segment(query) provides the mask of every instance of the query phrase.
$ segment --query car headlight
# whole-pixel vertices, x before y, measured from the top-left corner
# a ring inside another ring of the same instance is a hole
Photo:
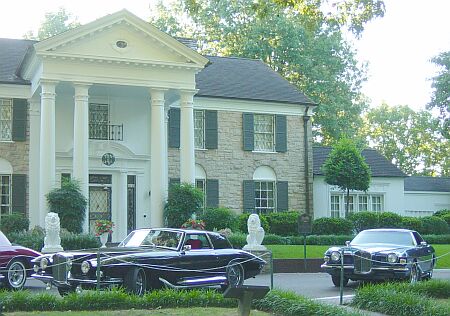
[[[91,267],[90,263],[87,261],[83,261],[81,265],[81,270],[83,274],[87,274],[89,271]]]
[[[330,261],[330,256],[326,255],[325,257],[324,255],[324,262],[327,263]]]
[[[341,255],[338,251],[334,251],[330,254],[332,255],[330,256],[332,261],[339,261],[341,257]]]
[[[45,270],[48,266],[48,264],[49,262],[47,258],[42,258],[40,262],[40,266],[42,270]]]
[[[39,266],[36,264],[34,264],[33,269],[36,274],[39,270]]]
[[[398,255],[394,253],[389,253],[387,257],[387,261],[390,263],[396,263],[398,259]]]

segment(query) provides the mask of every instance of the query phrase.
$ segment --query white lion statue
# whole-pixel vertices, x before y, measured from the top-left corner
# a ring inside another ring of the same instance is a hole
[[[61,251],[63,251],[63,249],[60,244],[61,244],[60,231],[60,220],[58,214],[53,212],[49,212],[45,218],[45,230],[46,234],[44,240],[44,246],[41,252],[46,253],[51,253]]]
[[[266,250],[266,247],[262,245],[261,244],[264,238],[265,234],[264,230],[261,226],[260,217],[256,214],[251,214],[248,219],[247,224],[248,230],[248,234],[246,239],[248,244],[243,247],[244,250]]]

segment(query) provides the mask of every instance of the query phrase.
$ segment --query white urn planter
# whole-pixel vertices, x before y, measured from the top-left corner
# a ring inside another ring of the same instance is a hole
[[[106,246],[106,244],[108,240],[109,233],[104,233],[99,236],[101,244],[101,248],[105,248]]]

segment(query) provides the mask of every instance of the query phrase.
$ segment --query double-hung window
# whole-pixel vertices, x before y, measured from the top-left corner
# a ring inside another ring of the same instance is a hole
[[[254,114],[254,151],[272,152],[276,151],[275,150],[275,116],[266,114]]]
[[[205,111],[203,110],[194,110],[194,134],[195,148],[198,149],[205,149]]]
[[[378,212],[382,211],[383,207],[383,196],[381,195],[376,195],[371,197],[372,199],[372,211]]]
[[[367,211],[369,210],[369,206],[368,202],[369,198],[367,195],[359,195],[358,198],[358,210],[361,211]]]
[[[258,214],[264,214],[272,212],[276,210],[276,201],[275,182],[271,181],[255,181],[255,208]]]
[[[12,140],[12,118],[13,112],[12,99],[4,99],[0,98],[0,141],[8,141]]]
[[[11,176],[9,175],[1,175],[0,173],[0,216],[9,215],[11,211]]]

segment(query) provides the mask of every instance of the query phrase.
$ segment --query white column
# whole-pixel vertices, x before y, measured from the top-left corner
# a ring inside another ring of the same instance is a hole
[[[115,241],[121,241],[126,237],[127,233],[128,216],[127,215],[128,210],[127,206],[127,195],[128,185],[127,176],[128,176],[127,172],[120,172],[118,190],[118,205],[116,209],[118,210],[117,216],[117,220],[116,225],[114,230],[113,239]]]
[[[74,83],[75,92],[74,99],[75,106],[74,107],[74,112],[73,161],[73,178],[79,182],[81,191],[85,198],[88,200],[89,196],[89,167],[88,163],[89,157],[88,158],[89,148],[88,149],[89,141],[89,114],[88,91],[90,85]],[[84,233],[89,231],[89,206],[86,207],[85,220],[83,226]]]
[[[163,184],[164,186],[164,192],[165,198],[167,201],[168,193],[168,184],[169,186],[168,178],[169,180],[168,173],[168,161],[169,157],[168,152],[168,130],[169,110],[170,106],[165,106],[164,111],[164,122],[165,120],[164,127],[164,149],[165,155],[167,162],[165,165],[166,169],[165,167],[164,176],[165,180]]]
[[[46,194],[50,192],[54,187],[55,183],[55,95],[56,82],[48,81],[41,81],[41,115],[40,134],[39,169],[40,173],[39,178],[39,199],[40,221],[40,226],[45,228],[45,217],[48,212],[48,207],[46,199]]]
[[[196,91],[181,91],[180,94],[181,115],[180,120],[180,181],[183,183],[188,183],[195,184],[195,160],[194,137],[194,124],[193,101],[193,97]]]
[[[151,145],[151,164],[150,185],[151,227],[162,227],[164,223],[163,218],[163,214],[164,204],[166,200],[164,183],[168,180],[165,176],[165,172],[167,163],[167,156],[165,153],[165,135],[164,128],[165,124],[164,111],[164,90],[158,89],[150,89],[151,97]]]
[[[40,220],[39,193],[39,168],[40,144],[39,140],[40,130],[40,100],[33,99],[29,99],[30,109],[29,113],[30,117],[30,133],[29,156],[29,199],[30,227],[39,226],[40,224]]]

